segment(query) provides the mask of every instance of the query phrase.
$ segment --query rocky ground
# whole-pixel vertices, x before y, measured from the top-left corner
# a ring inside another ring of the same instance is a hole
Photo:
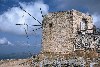
[[[24,64],[30,59],[19,59],[17,60],[1,60],[0,63],[0,67],[30,67],[30,65],[28,64]]]
[[[73,57],[69,56],[71,57],[64,59],[66,58],[61,57],[61,59],[59,55],[59,58],[52,54],[48,55],[50,56],[51,55],[54,57],[50,58],[45,58],[41,60],[39,60],[39,56],[34,57],[34,56],[30,58],[24,59],[9,59],[11,60],[8,59],[4,60],[0,60],[0,67],[53,67],[58,66],[59,67],[59,65],[62,67],[67,67],[65,66],[73,67],[75,65],[77,67],[93,67],[91,66],[96,67],[100,67],[100,59],[99,57],[97,61],[97,58],[92,59],[90,59],[94,57],[94,56],[90,58],[88,58],[87,54],[88,56],[87,52],[85,56],[87,56],[85,58],[87,59],[84,59],[84,57],[80,57],[76,56]],[[76,53],[81,54],[79,52]],[[95,53],[90,53],[93,54]]]

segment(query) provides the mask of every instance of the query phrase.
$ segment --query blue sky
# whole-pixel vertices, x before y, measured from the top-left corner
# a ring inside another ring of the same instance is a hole
[[[41,39],[42,33],[41,29],[34,32],[36,32],[35,34],[32,30],[37,28],[39,27],[34,27],[30,25],[38,24],[40,24],[36,21],[26,13],[19,8],[19,4],[21,6],[33,16],[36,18],[42,23],[43,17],[42,19],[40,8],[41,8],[44,15],[48,13],[49,12],[65,11],[73,9],[77,10],[82,12],[91,14],[93,17],[93,23],[98,27],[100,27],[100,23],[99,20],[100,22],[99,16],[100,18],[100,0],[0,0],[0,54],[7,54],[21,52],[29,52],[31,51],[33,53],[38,53],[41,49]],[[26,36],[24,28],[26,29],[28,27],[24,25],[22,26],[17,26],[14,24],[19,23],[23,24],[25,23],[29,25],[28,31],[27,32],[29,36],[29,40]]]

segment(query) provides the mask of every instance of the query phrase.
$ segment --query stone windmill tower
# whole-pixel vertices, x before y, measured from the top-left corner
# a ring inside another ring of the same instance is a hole
[[[93,28],[92,17],[84,13],[78,12],[80,11],[72,10],[70,11],[58,12],[54,12],[50,13],[44,17],[43,24],[43,30],[42,45],[42,52],[58,53],[65,54],[69,52],[72,52],[74,50],[73,39],[75,39],[76,35],[80,33],[84,34],[87,33],[93,33]]]

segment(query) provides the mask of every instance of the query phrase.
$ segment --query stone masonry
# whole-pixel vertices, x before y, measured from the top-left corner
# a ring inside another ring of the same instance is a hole
[[[93,20],[91,16],[87,14],[83,13],[80,12],[75,10],[70,10],[72,11],[55,12],[49,13],[46,15],[45,16],[43,22],[43,29],[42,44],[42,52],[47,52],[60,53],[65,54],[69,52],[73,52],[74,48],[74,46],[73,42],[77,35],[77,34],[82,33],[82,34],[89,33],[93,33],[93,22],[92,22]]]

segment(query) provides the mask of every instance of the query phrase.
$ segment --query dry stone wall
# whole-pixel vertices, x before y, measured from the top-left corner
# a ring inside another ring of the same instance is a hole
[[[50,13],[44,17],[43,24],[43,29],[42,44],[42,48],[43,46],[42,51],[44,52],[48,52],[61,53],[65,53],[70,52],[74,50],[74,46],[73,42],[76,37],[77,33],[77,31],[85,32],[86,33],[93,33],[93,30],[90,29],[93,29],[92,18],[92,17],[88,15],[75,10],[71,10],[71,11],[60,12],[56,12]],[[85,22],[85,27],[87,24],[87,28],[88,29],[84,30],[81,31],[81,21],[84,20]]]

